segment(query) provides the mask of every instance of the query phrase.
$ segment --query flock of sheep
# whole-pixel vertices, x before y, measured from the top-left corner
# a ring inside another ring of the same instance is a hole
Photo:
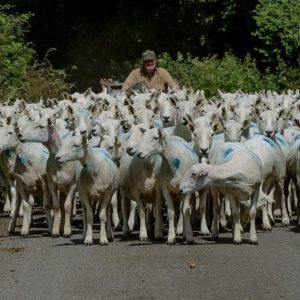
[[[28,237],[32,216],[32,210],[37,204],[44,208],[50,233],[56,238],[62,231],[65,238],[70,237],[72,231],[71,222],[78,206],[82,207],[83,233],[84,244],[89,245],[93,243],[93,221],[96,215],[100,220],[100,245],[106,245],[113,240],[113,228],[122,227],[124,234],[130,234],[137,222],[136,207],[139,215],[139,237],[141,241],[147,240],[149,232],[153,229],[155,238],[161,240],[167,228],[167,244],[175,244],[177,234],[188,244],[194,243],[193,230],[200,230],[200,235],[210,235],[217,240],[220,228],[232,227],[234,244],[241,244],[241,233],[250,222],[250,244],[257,244],[256,224],[260,222],[263,230],[271,230],[276,218],[281,218],[282,226],[289,226],[292,214],[296,214],[299,227],[300,197],[300,90],[281,93],[266,91],[246,94],[240,91],[233,93],[220,93],[215,97],[206,100],[203,92],[186,89],[164,92],[149,90],[129,94],[117,92],[113,95],[102,93],[95,94],[89,89],[83,93],[64,94],[62,100],[50,99],[31,104],[19,99],[12,104],[2,103],[0,107],[0,185],[4,212],[10,212],[11,219],[7,232],[14,233],[17,216],[22,217],[21,236]]]

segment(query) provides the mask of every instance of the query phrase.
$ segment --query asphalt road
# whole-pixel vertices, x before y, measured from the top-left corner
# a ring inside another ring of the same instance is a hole
[[[233,246],[230,233],[221,233],[218,243],[196,235],[196,245],[189,246],[179,243],[175,246],[167,246],[164,241],[157,243],[152,240],[148,242],[139,242],[137,231],[126,239],[121,232],[115,232],[115,241],[104,248],[98,245],[99,237],[97,225],[94,232],[94,246],[83,246],[79,226],[77,226],[71,239],[46,237],[46,229],[39,216],[35,216],[35,221],[29,238],[23,239],[17,235],[10,237],[6,236],[7,217],[0,216],[0,299],[194,299],[300,299],[300,229],[293,227],[283,228],[278,225],[274,227],[272,232],[266,233],[258,230],[259,245],[255,246],[247,244],[248,234],[243,234],[243,245]]]

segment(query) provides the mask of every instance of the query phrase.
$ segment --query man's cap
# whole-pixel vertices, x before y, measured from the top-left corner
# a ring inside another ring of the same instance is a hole
[[[143,52],[142,55],[142,61],[149,60],[155,60],[156,62],[157,58],[155,52],[151,50],[147,50]]]

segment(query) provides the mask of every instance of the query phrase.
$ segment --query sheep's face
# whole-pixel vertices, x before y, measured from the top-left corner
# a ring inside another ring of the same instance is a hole
[[[164,131],[161,129],[153,128],[146,131],[139,144],[137,155],[140,159],[144,159],[152,155],[154,155],[162,152],[164,148],[165,140],[166,137]]]
[[[207,185],[207,179],[206,181],[207,175],[207,171],[200,165],[202,164],[199,164],[192,166],[186,173],[183,178],[180,185],[180,192],[185,195],[189,195],[206,187]]]

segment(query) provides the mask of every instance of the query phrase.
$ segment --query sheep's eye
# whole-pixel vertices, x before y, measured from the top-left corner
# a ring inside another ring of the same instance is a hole
[[[153,138],[156,140],[158,140],[158,137],[156,136]]]
[[[13,135],[12,134],[11,130],[10,132],[8,132],[9,135]]]
[[[108,148],[109,150],[113,150],[114,147],[113,146],[109,146]]]
[[[71,147],[75,148],[79,148],[80,145],[77,145],[75,144]]]

